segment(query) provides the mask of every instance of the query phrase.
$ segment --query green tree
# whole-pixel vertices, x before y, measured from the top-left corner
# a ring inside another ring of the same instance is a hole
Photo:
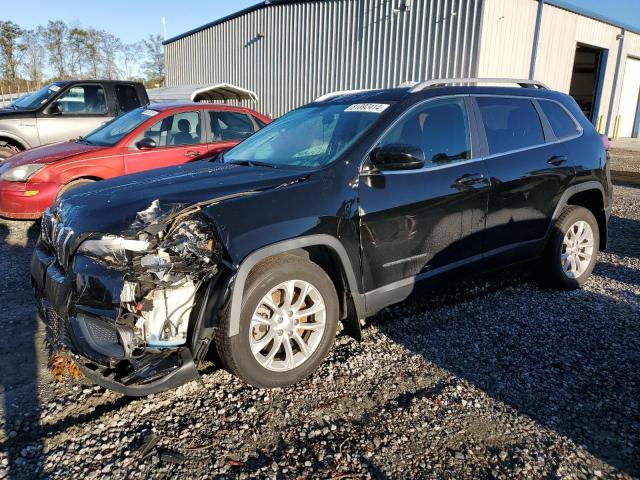
[[[14,84],[18,78],[18,68],[25,49],[24,45],[19,41],[24,33],[23,29],[12,21],[0,21],[0,67],[3,78]]]
[[[43,31],[44,39],[44,43],[48,53],[49,64],[55,77],[59,79],[64,79],[68,78],[67,68],[68,62],[67,37],[69,28],[64,21],[49,21]]]
[[[146,60],[142,65],[143,72],[149,81],[163,84],[164,80],[165,70],[164,51],[162,43],[162,36],[155,34],[157,35],[150,35],[144,42],[146,53]]]

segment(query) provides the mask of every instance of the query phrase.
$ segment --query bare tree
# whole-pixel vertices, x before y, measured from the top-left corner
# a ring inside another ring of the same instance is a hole
[[[129,80],[134,79],[134,75],[136,68],[140,63],[140,59],[144,52],[145,47],[143,41],[139,41],[128,44],[123,44],[121,50],[121,54],[122,72],[124,77]]]
[[[24,49],[24,45],[19,41],[25,31],[12,21],[0,21],[0,60],[2,64],[0,68],[3,78],[15,84],[18,78],[18,68]]]
[[[44,30],[44,36],[45,46],[48,52],[48,58],[50,66],[52,69],[55,77],[62,79],[68,78],[67,69],[68,61],[67,48],[66,50],[68,27],[63,21],[49,21]]]
[[[144,74],[145,74],[149,81],[156,81],[160,83],[164,82],[165,67],[164,56],[164,52],[161,35],[150,35],[144,42],[146,53],[146,60],[142,65]]]
[[[43,44],[43,28],[39,27],[36,29],[27,31],[23,34],[22,41],[24,48],[23,64],[22,67],[24,74],[29,81],[35,84],[35,88],[39,87],[43,82],[46,63],[46,53]]]
[[[103,76],[108,79],[115,79],[119,78],[120,74],[118,66],[118,53],[122,51],[123,46],[121,40],[112,34],[101,30],[101,40],[102,72]]]

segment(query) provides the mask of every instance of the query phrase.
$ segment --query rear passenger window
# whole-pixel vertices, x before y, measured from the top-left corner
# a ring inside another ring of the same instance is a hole
[[[127,112],[140,106],[136,89],[130,85],[123,85],[119,84],[115,86],[115,91],[118,104],[121,113]]]
[[[579,127],[570,115],[566,111],[565,109],[555,102],[539,100],[540,105],[551,126],[554,133],[558,139],[566,138],[574,135],[579,132]]]
[[[468,123],[464,101],[459,99],[451,100],[438,100],[426,103],[403,119],[389,132],[378,146],[394,144],[406,144],[420,147],[425,154],[426,161],[425,166],[436,166],[471,159],[471,153]]]
[[[532,102],[527,99],[490,97],[476,97],[480,109],[486,133],[490,154],[497,154],[543,144],[545,143],[544,134],[540,118]]]
[[[238,112],[210,111],[211,138],[215,141],[226,141],[243,140],[249,137],[256,131],[256,127],[248,115]]]

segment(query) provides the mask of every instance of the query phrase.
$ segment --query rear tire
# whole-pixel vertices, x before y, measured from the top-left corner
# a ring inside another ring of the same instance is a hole
[[[69,191],[80,187],[86,185],[90,184],[95,183],[95,180],[89,179],[80,179],[71,182],[61,188],[55,200],[59,200],[63,194]]]
[[[588,279],[594,268],[599,250],[600,241],[598,224],[593,214],[588,209],[577,206],[569,206],[564,208],[556,222],[545,252],[545,256],[541,273],[542,279],[548,286],[561,290],[574,290],[582,287]]]
[[[281,255],[260,265],[250,274],[245,286],[240,317],[239,334],[232,337],[228,336],[230,324],[230,301],[226,306],[215,338],[217,351],[226,368],[248,384],[258,387],[271,388],[295,384],[312,374],[327,355],[334,341],[338,323],[338,298],[332,281],[318,265],[293,255]]]

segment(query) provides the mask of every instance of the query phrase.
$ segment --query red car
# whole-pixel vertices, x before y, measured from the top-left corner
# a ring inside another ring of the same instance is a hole
[[[269,118],[249,109],[216,104],[189,103],[155,104],[133,110],[106,123],[90,134],[72,141],[44,146],[18,153],[7,159],[0,167],[0,216],[15,219],[37,219],[64,192],[87,183],[122,175],[193,161],[226,151],[270,122]]]

